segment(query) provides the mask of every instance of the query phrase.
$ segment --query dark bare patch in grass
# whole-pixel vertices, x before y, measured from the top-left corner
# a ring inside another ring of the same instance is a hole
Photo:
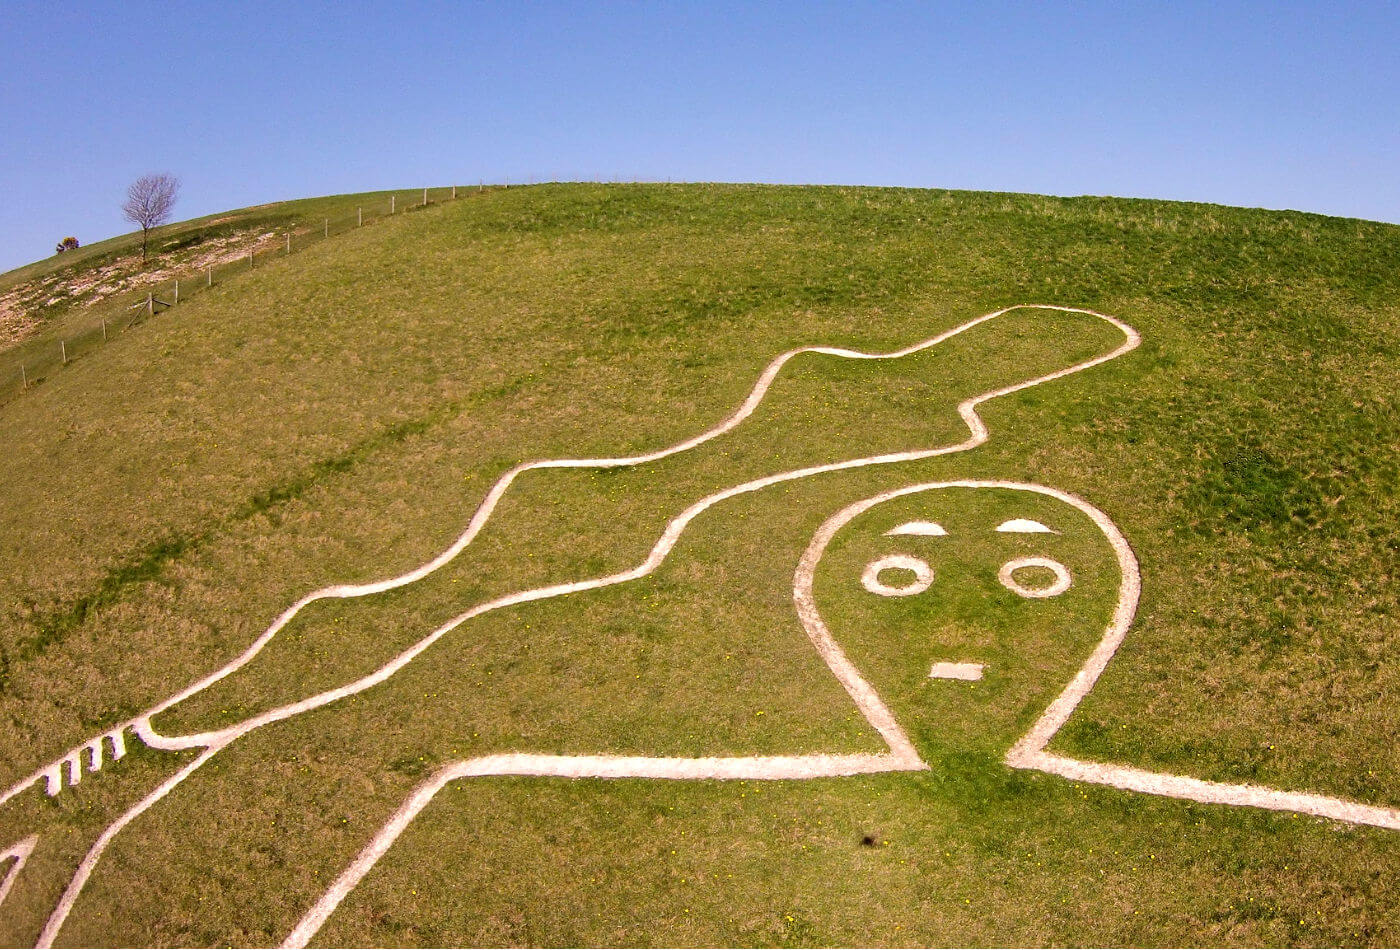
[[[1198,520],[1201,530],[1209,532],[1234,529],[1311,529],[1327,514],[1324,492],[1317,477],[1283,462],[1257,442],[1246,437],[1216,445],[1201,463],[1195,482],[1184,496],[1184,502]]]

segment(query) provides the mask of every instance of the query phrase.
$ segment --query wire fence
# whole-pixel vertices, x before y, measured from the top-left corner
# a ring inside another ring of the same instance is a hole
[[[492,186],[478,184],[467,186],[445,186],[389,195],[380,204],[359,206],[355,213],[301,223],[235,256],[199,269],[187,268],[133,294],[114,295],[91,319],[59,336],[36,341],[21,348],[22,355],[5,362],[12,365],[0,365],[0,405],[20,396],[74,361],[142,322],[181,305],[204,292],[278,258],[288,256],[321,241],[394,216],[450,201]]]

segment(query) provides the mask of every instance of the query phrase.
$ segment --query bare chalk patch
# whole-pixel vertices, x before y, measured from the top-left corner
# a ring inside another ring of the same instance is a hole
[[[928,677],[934,679],[947,679],[969,681],[976,681],[982,678],[984,670],[983,664],[966,662],[938,662],[933,664]]]
[[[929,537],[946,536],[948,532],[939,524],[926,521],[915,521],[902,524],[886,532],[885,536],[925,536]]]
[[[1002,533],[1042,533],[1057,534],[1059,533],[1037,521],[1026,519],[1014,519],[1003,522],[994,531]]]

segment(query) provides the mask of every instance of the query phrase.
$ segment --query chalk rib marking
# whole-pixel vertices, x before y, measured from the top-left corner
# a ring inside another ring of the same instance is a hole
[[[87,748],[89,753],[89,771],[95,772],[101,770],[103,763],[103,750],[102,748],[103,738],[99,737],[88,744]]]
[[[57,796],[62,788],[62,770],[63,762],[61,761],[50,766],[41,773],[46,783],[46,794],[52,797]],[[30,784],[26,783],[20,790]]]
[[[121,759],[126,753],[124,733],[124,728],[120,728],[108,734],[108,738],[111,744],[111,754],[113,761]]]

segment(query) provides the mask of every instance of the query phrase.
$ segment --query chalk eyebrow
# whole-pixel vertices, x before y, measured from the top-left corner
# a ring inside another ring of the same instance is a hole
[[[995,531],[1005,533],[1043,533],[1058,534],[1058,532],[1037,521],[1026,519],[1013,519],[1004,522],[995,529]]]
[[[939,524],[927,521],[914,521],[905,523],[885,532],[885,536],[944,536],[949,533]]]

